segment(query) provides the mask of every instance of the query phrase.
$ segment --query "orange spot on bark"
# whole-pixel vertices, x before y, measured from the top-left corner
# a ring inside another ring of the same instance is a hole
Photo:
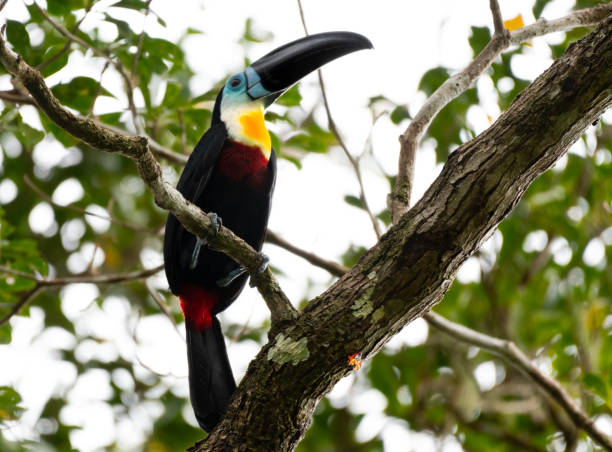
[[[359,370],[362,366],[361,353],[355,353],[348,356],[348,363],[353,369],[355,371]]]

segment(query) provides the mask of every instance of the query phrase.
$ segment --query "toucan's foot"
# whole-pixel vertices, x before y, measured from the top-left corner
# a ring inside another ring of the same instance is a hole
[[[217,214],[213,212],[209,212],[207,215],[213,224],[214,232],[212,235],[213,237],[217,235],[222,225],[222,219]]]
[[[198,261],[199,254],[202,246],[206,245],[208,242],[208,238],[201,239],[196,236],[196,241],[190,262],[189,268],[192,270],[196,268]],[[206,215],[210,218],[213,225],[213,232],[210,236],[214,237],[217,235],[222,225],[222,220],[215,212],[211,212]]]
[[[264,272],[267,268],[270,260],[269,257],[262,253],[260,253],[261,261],[261,263],[257,270],[257,273],[260,274]],[[250,287],[254,287],[255,285],[253,279],[251,279],[249,283]]]
[[[259,254],[259,255],[261,259],[261,263],[259,267],[258,268],[257,273],[263,273],[266,269],[268,266],[270,260],[268,256],[262,253]]]
[[[246,272],[245,268],[240,267],[233,270],[226,276],[217,280],[216,283],[219,287],[225,287],[229,286],[232,282]]]
[[[233,270],[226,276],[217,280],[216,283],[219,287],[226,287],[230,285],[233,281],[245,273],[246,273],[246,268],[240,267]],[[260,253],[261,263],[257,270],[257,273],[261,273],[266,270],[269,262],[269,258],[264,254]],[[252,287],[255,285],[251,282],[250,285]]]

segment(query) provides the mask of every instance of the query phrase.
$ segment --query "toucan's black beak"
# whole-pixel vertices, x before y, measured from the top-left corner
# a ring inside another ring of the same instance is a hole
[[[248,81],[247,92],[252,99],[265,97],[268,104],[303,77],[331,61],[352,52],[373,47],[370,41],[365,37],[359,34],[351,32],[328,32],[307,36],[284,45],[276,49],[257,60],[246,70]]]

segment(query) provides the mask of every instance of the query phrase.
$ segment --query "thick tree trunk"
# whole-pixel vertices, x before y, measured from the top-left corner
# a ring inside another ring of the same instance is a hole
[[[270,341],[251,363],[232,400],[226,416],[208,438],[194,449],[202,451],[284,451],[293,450],[305,433],[318,400],[352,369],[347,364],[348,356],[358,351],[368,358],[405,325],[428,310],[440,300],[450,285],[458,268],[482,243],[511,211],[536,177],[549,168],[612,103],[612,15],[593,32],[574,45],[517,98],[509,109],[486,131],[451,154],[442,172],[420,201],[363,257],[353,269],[307,306],[297,319],[272,332]]]

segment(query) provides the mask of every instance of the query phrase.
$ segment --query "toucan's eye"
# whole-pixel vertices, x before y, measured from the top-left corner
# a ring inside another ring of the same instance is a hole
[[[233,78],[230,82],[230,86],[234,88],[238,87],[241,83],[241,80],[237,77],[235,78]]]

